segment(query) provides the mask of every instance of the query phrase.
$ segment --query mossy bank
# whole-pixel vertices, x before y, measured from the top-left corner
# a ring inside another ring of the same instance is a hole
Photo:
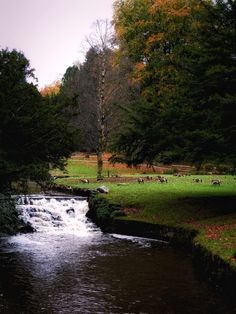
[[[21,225],[21,221],[19,220],[14,201],[9,196],[1,194],[0,195],[0,235],[11,234],[9,235],[16,234],[19,230],[19,226]]]

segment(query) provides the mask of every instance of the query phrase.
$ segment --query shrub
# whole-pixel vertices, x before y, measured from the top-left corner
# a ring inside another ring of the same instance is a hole
[[[112,214],[113,212],[117,212],[121,211],[121,205],[114,203],[109,203],[109,201],[104,197],[100,195],[96,195],[96,196],[90,199],[89,202],[89,206],[90,210],[88,216],[90,218],[96,223],[101,226],[106,224],[114,217]]]
[[[0,194],[0,233],[9,234],[15,234],[17,230],[17,226],[19,225],[19,220],[14,201],[7,196],[2,194]]]

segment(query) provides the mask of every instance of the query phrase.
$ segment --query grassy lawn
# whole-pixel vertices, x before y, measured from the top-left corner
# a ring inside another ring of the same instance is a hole
[[[97,162],[95,154],[90,156],[91,157],[86,157],[82,154],[78,154],[71,157],[68,161],[67,170],[67,174],[74,177],[96,177]],[[116,164],[114,165],[108,162],[109,155],[107,153],[104,157],[104,169],[103,174],[106,178],[108,171],[110,175],[115,174],[120,174],[123,176],[135,175],[138,176],[147,174],[152,173],[154,168],[158,172],[160,168],[163,170],[167,170],[171,167],[153,167],[149,167],[145,165],[134,167],[129,167],[124,164]],[[55,175],[63,175],[66,174],[58,170],[54,170],[53,173]]]
[[[112,201],[122,204],[128,214],[124,219],[139,220],[147,222],[176,226],[194,229],[199,231],[198,235],[195,239],[196,242],[204,246],[220,256],[236,267],[236,181],[233,176],[227,175],[201,175],[176,177],[172,175],[165,175],[168,181],[167,183],[159,183],[155,180],[147,181],[143,184],[137,184],[137,173],[128,173],[119,169],[114,168],[114,173],[120,172],[121,177],[129,175],[129,181],[121,185],[117,182],[96,182],[86,185],[79,182],[79,177],[86,177],[95,178],[96,174],[96,163],[85,164],[80,160],[75,160],[71,159],[68,164],[68,174],[75,177],[57,179],[55,183],[67,184],[73,186],[95,188],[102,185],[109,187],[110,191],[106,197]],[[210,183],[213,178],[219,178],[223,181],[220,186],[215,186]],[[198,178],[203,179],[201,183],[194,182],[193,178]]]
[[[71,159],[69,159],[68,162],[66,170],[67,170],[66,173],[64,173],[58,170],[54,170],[52,175],[59,176],[64,174],[68,175],[67,174],[71,176],[72,177],[95,177],[96,175],[96,164],[94,163],[90,163],[89,165],[85,164],[79,160]]]

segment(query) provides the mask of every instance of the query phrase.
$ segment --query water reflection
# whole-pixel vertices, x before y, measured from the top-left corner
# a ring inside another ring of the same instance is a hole
[[[125,240],[103,235],[88,239],[69,236],[51,236],[50,240],[46,235],[36,233],[30,236],[26,235],[18,242],[13,239],[9,240],[10,252],[6,242],[0,256],[1,288],[2,302],[0,308],[2,313],[124,313],[231,313],[231,309],[202,283],[198,281],[194,274],[190,259],[176,252],[164,244],[144,245]]]

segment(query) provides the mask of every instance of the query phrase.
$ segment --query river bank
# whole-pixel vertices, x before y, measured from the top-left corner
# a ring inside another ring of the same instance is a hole
[[[184,250],[191,254],[193,261],[200,276],[209,283],[213,287],[219,289],[222,294],[230,300],[230,302],[235,302],[235,294],[236,268],[216,254],[198,242],[197,239],[199,231],[195,229],[147,222],[135,220],[126,216],[119,204],[114,204],[102,196],[89,198],[89,211],[86,215],[101,228],[103,232],[142,237],[166,241],[172,246],[182,250]]]
[[[122,209],[125,220],[137,221],[180,228],[187,230],[195,230],[196,235],[195,242],[205,248],[213,254],[218,256],[234,268],[236,268],[236,215],[235,208],[236,200],[235,181],[233,176],[222,176],[220,186],[215,186],[210,183],[214,176],[198,176],[202,183],[195,183],[192,176],[182,177],[166,176],[168,183],[158,184],[153,180],[140,185],[134,180],[127,184],[104,182],[110,192],[104,196],[110,201],[108,202],[119,204],[119,209]],[[66,178],[68,179],[59,180],[59,184],[63,183],[63,187],[70,190],[73,189],[77,193],[84,189],[85,185],[75,178]],[[86,184],[86,190],[95,190],[102,184],[98,182]]]

